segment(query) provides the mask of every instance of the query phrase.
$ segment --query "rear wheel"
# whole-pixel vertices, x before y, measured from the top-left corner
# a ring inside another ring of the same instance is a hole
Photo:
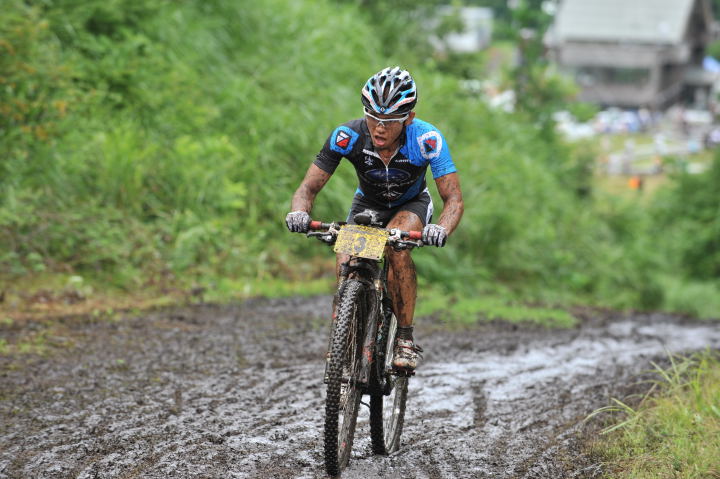
[[[408,378],[391,374],[391,366],[397,326],[396,318],[393,314],[386,327],[388,331],[383,331],[382,337],[386,338],[383,374],[385,378],[385,384],[384,391],[377,391],[372,394],[370,400],[370,424],[373,452],[377,454],[389,454],[399,449],[401,433],[403,428],[408,388]]]
[[[364,300],[364,287],[360,282],[348,279],[338,303],[336,324],[333,336],[328,367],[324,446],[326,470],[330,476],[338,476],[348,463],[352,448],[359,406],[362,395],[362,386],[356,381],[360,374],[363,335],[361,329],[364,311],[362,304]]]

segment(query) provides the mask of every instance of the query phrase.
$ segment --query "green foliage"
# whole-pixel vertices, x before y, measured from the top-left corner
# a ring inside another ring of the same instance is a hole
[[[332,61],[352,51],[358,62],[373,63],[364,50],[373,44],[364,25],[353,22],[353,9],[340,12],[325,4],[326,16],[334,16],[351,40],[342,44],[334,41],[335,29],[323,23],[315,10],[280,2],[267,2],[251,7],[228,2],[196,6],[171,2],[79,2],[58,0],[33,9],[15,1],[10,15],[2,17],[2,45],[11,55],[1,55],[3,77],[2,118],[9,119],[0,130],[4,159],[0,165],[0,234],[3,240],[2,263],[4,273],[18,274],[41,267],[107,270],[125,267],[183,270],[197,264],[222,263],[224,268],[247,268],[248,251],[262,249],[270,236],[281,232],[286,201],[330,124],[358,110],[349,101],[338,105],[334,99],[348,97],[366,74],[353,66]]]
[[[180,276],[195,282],[221,284],[223,279],[268,283],[280,279],[316,278],[318,273],[309,258],[327,258],[331,253],[315,243],[287,233],[283,223],[291,195],[331,129],[360,113],[359,89],[367,77],[384,66],[400,64],[412,71],[421,91],[417,116],[436,125],[445,134],[459,169],[466,202],[465,218],[447,248],[415,253],[421,276],[447,290],[469,295],[482,291],[547,303],[590,302],[622,307],[658,307],[666,301],[665,284],[656,279],[658,270],[670,274],[681,266],[665,260],[644,213],[592,192],[592,154],[590,148],[571,148],[554,135],[551,114],[574,90],[539,61],[536,34],[526,46],[526,61],[507,81],[522,92],[519,114],[492,111],[479,96],[464,89],[462,80],[482,76],[482,64],[475,56],[449,55],[445,60],[433,59],[421,18],[441,2],[430,2],[415,10],[413,2],[352,1],[180,2],[46,0],[33,6],[18,0],[9,0],[0,23],[0,275],[60,272],[99,276],[127,288],[141,288],[155,277]],[[702,279],[715,274],[717,226],[711,216],[713,184],[698,186],[682,176],[680,189],[667,197],[668,211],[678,211],[685,194],[696,194],[696,208],[680,222],[658,214],[674,232],[666,247],[696,264],[691,272]],[[344,162],[316,201],[313,216],[327,220],[345,218],[357,180],[351,166]],[[524,3],[508,17],[515,27],[543,28],[545,18]],[[684,302],[673,292],[676,306]]]
[[[706,173],[695,175],[679,172],[672,187],[664,191],[654,206],[656,221],[656,232],[662,232],[661,238],[675,263],[692,278],[703,280],[718,279],[720,275],[720,194],[720,154],[716,154],[710,169]]]
[[[599,107],[591,103],[583,102],[577,101],[579,102],[573,102],[568,105],[568,110],[573,116],[577,121],[583,123],[592,120],[599,111]]]
[[[479,321],[502,320],[518,323],[532,323],[547,327],[566,328],[574,326],[578,321],[566,310],[526,305],[494,293],[473,296],[457,295],[433,288],[426,288],[422,290],[416,315],[435,315],[445,321],[468,324],[472,324]]]
[[[717,283],[705,281],[689,280],[680,276],[667,276],[663,275],[660,279],[665,298],[663,304],[664,309],[690,314],[697,317],[709,319],[718,317],[718,311],[720,311],[720,288]]]
[[[594,447],[596,453],[604,457],[609,477],[618,478],[694,478],[717,477],[720,471],[717,467],[717,454],[720,448],[720,363],[716,353],[706,352],[689,357],[671,357],[671,366],[667,369],[656,366],[657,379],[651,395],[647,395],[638,407],[634,408],[618,400],[614,400],[615,404],[596,411],[591,417],[609,413],[613,414],[613,420],[604,432],[608,435]]]
[[[714,58],[720,58],[720,41],[715,41],[711,43],[710,43],[707,48],[707,54],[713,57]]]
[[[710,3],[714,19],[716,20],[720,20],[720,0],[711,0]]]
[[[542,10],[542,5],[545,0],[523,0],[515,2],[515,6],[507,0],[468,0],[468,4],[491,8],[493,12],[493,37],[498,40],[516,40],[520,28],[531,28],[540,31],[544,31],[551,21],[551,17]]]
[[[357,14],[360,19],[374,27],[369,36],[380,41],[376,44],[384,58],[400,58],[417,57],[424,52],[429,52],[428,20],[437,16],[436,10],[438,6],[447,4],[448,0],[427,0],[420,2],[413,0],[334,0],[339,4],[350,4],[358,6]],[[370,72],[367,76],[387,65],[383,64]]]

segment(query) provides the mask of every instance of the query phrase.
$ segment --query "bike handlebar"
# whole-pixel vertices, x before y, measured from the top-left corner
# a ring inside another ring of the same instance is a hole
[[[334,224],[330,223],[324,223],[320,221],[318,221],[314,220],[310,222],[309,229],[313,230],[317,230],[328,229]]]
[[[326,223],[316,220],[310,221],[309,229],[315,231],[322,230],[339,229],[341,223]],[[418,241],[422,241],[422,231],[397,231],[400,238]],[[406,246],[411,246],[415,247],[422,246],[422,244],[410,243],[412,244],[406,244]],[[401,240],[396,240],[395,243],[407,243]]]
[[[408,238],[414,240],[422,240],[422,235],[423,237],[422,231],[410,231],[406,232],[401,232],[401,237],[405,237],[402,235],[406,233]]]

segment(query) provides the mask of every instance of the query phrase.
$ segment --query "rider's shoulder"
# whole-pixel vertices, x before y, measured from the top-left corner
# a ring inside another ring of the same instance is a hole
[[[362,128],[363,119],[352,119],[341,124],[336,127],[333,131],[342,130],[348,130],[353,132],[358,135],[362,133],[363,129]]]
[[[444,138],[440,131],[433,125],[417,118],[415,118],[408,128],[407,132],[409,152],[415,155],[419,155],[424,161],[433,160],[441,156],[445,143]]]
[[[346,122],[336,127],[331,134],[329,141],[330,149],[344,155],[350,154],[362,133],[361,125],[362,123],[362,119],[354,119]]]
[[[418,118],[415,118],[409,126],[408,129],[408,134],[412,136],[421,136],[427,133],[432,132],[440,133],[439,129],[430,123],[425,121]]]

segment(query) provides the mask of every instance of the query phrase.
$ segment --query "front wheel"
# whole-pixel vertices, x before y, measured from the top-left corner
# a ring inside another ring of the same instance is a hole
[[[324,446],[326,470],[330,476],[338,476],[348,463],[353,443],[358,411],[362,394],[362,386],[358,381],[361,371],[363,339],[362,329],[364,309],[364,287],[359,281],[348,280],[338,303],[338,312],[330,350],[327,378],[327,389]]]
[[[384,391],[371,393],[370,404],[370,426],[373,452],[377,454],[390,454],[399,449],[404,420],[408,389],[408,377],[391,374],[391,366],[397,326],[396,318],[393,314],[383,337],[388,338],[385,346],[384,367],[385,384]]]

